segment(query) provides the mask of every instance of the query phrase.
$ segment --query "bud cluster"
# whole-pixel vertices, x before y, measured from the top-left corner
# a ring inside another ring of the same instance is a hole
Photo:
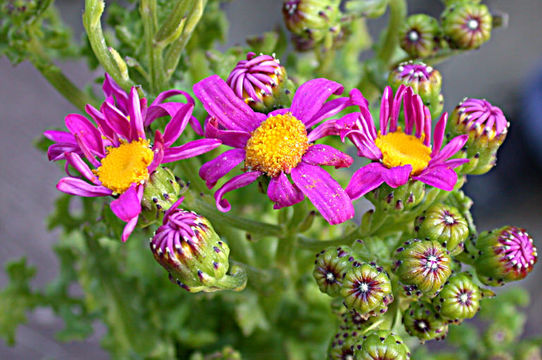
[[[399,33],[400,45],[411,58],[427,58],[436,55],[439,49],[448,48],[466,50],[476,49],[489,40],[493,24],[493,20],[487,6],[476,1],[447,1],[445,10],[441,14],[440,20],[425,14],[416,14],[409,16]]]

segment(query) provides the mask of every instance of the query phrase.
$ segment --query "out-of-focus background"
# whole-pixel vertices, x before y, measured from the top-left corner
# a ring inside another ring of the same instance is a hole
[[[538,247],[542,247],[542,115],[542,0],[485,0],[492,12],[501,11],[509,14],[509,25],[507,29],[498,28],[492,34],[492,39],[478,50],[467,53],[437,66],[444,78],[445,109],[450,112],[464,96],[485,98],[502,108],[511,124],[509,135],[499,153],[497,167],[485,175],[470,177],[465,191],[476,201],[473,213],[480,231],[508,224],[525,227],[533,237]],[[14,67],[3,57],[0,61],[0,100],[2,116],[0,123],[0,242],[0,265],[12,258],[27,257],[29,263],[37,266],[39,271],[33,285],[42,286],[56,275],[58,265],[51,248],[56,240],[56,234],[47,232],[44,219],[52,210],[56,194],[55,184],[62,175],[57,166],[49,163],[45,155],[34,149],[33,142],[46,128],[62,126],[65,115],[76,110],[53,89],[30,64],[24,63]],[[29,323],[19,327],[16,347],[9,348],[0,339],[0,359],[96,359],[107,358],[107,354],[99,348],[99,340],[104,331],[100,324],[96,323],[94,336],[84,342],[62,343],[56,341],[54,334],[63,324],[47,309],[38,309],[29,316]],[[271,30],[281,22],[281,0],[235,0],[225,6],[230,22],[230,39],[227,45],[242,43],[246,36]],[[542,309],[539,300],[542,296],[542,265],[538,264],[527,280],[511,285],[528,287],[533,302],[527,310],[527,334],[542,334]],[[83,1],[57,0],[62,16],[72,27],[77,37],[82,33],[81,20]],[[67,62],[60,65],[79,86],[87,83],[91,77],[84,63]],[[434,0],[409,1],[409,13],[422,12],[438,16],[442,8],[441,2]],[[368,22],[375,35],[385,22],[384,18]],[[0,288],[6,285],[6,275],[0,270]],[[10,309],[0,309],[1,315]]]

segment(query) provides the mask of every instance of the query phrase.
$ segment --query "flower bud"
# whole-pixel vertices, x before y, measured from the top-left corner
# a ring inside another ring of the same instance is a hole
[[[339,330],[335,335],[332,340],[329,346],[328,351],[328,358],[331,360],[339,360],[354,359],[354,345],[358,343],[360,339],[360,333],[356,330]]]
[[[321,291],[333,297],[339,296],[341,288],[346,271],[352,267],[352,262],[356,262],[349,247],[344,246],[342,247],[329,247],[316,255],[315,266],[313,271],[313,275]]]
[[[411,303],[408,309],[403,314],[403,324],[407,332],[412,336],[418,337],[422,343],[426,341],[435,339],[439,340],[444,339],[448,331],[448,324],[435,311],[432,305],[427,302],[420,301]]]
[[[516,351],[516,356],[517,360],[542,360],[542,350],[540,346],[535,341],[531,342],[527,341],[523,341],[518,347]]]
[[[423,58],[428,57],[434,54],[438,47],[440,29],[438,20],[426,14],[417,14],[408,17],[405,23],[399,31],[399,39],[401,48],[407,52],[410,57],[415,58]]]
[[[475,49],[479,47],[489,39],[491,35],[492,25],[492,17],[487,7],[483,4],[465,3],[456,3],[446,8],[441,17],[443,31],[445,36],[449,41],[451,47],[461,49]]]
[[[363,337],[362,343],[354,346],[356,360],[406,360],[410,359],[410,353],[409,349],[400,337],[387,330],[378,330],[376,331],[372,331]]]
[[[345,307],[356,310],[361,316],[368,317],[387,311],[387,305],[393,301],[392,289],[390,280],[387,274],[382,268],[373,264],[363,263],[359,266],[350,268],[345,274],[340,294],[344,299]]]
[[[259,56],[252,52],[248,52],[246,60],[239,61],[228,77],[227,82],[237,96],[243,100],[256,111],[262,112],[266,113],[276,109],[288,106],[291,101],[291,93],[286,87],[287,80],[285,68],[280,65],[280,61],[273,56],[260,54]]]
[[[340,34],[340,21],[341,13],[339,7],[341,1],[335,0],[285,0],[282,10],[286,26],[298,40],[295,42],[300,44],[299,50],[301,51],[310,49],[316,43],[322,41],[326,37],[329,39],[336,35]]]
[[[469,163],[465,164],[462,169],[462,173],[479,175],[487,172],[496,164],[496,153],[506,137],[509,124],[500,108],[491,105],[488,101],[479,99],[464,99],[453,111],[449,125],[450,131],[458,135],[468,134],[469,138],[466,144],[466,156],[470,159]]]
[[[419,181],[412,181],[396,188],[392,188],[386,184],[383,184],[376,189],[370,192],[366,197],[371,203],[385,211],[394,212],[409,210],[420,203],[423,199],[425,194],[425,184]]]
[[[484,232],[480,234],[475,247],[480,251],[474,265],[479,278],[484,284],[494,286],[500,286],[507,282],[524,279],[532,269],[537,260],[537,250],[533,243],[533,239],[529,235],[524,229],[513,226],[506,226],[499,229]]]
[[[468,225],[466,220],[459,212],[456,208],[442,204],[436,204],[425,211],[421,216],[416,219],[416,224],[415,229],[417,232],[417,237],[425,239],[437,241],[453,255],[456,255],[462,252],[464,246],[464,242],[467,238],[469,234]]]
[[[246,283],[246,274],[238,268],[234,270],[234,274],[227,275],[229,264],[228,260],[229,249],[226,243],[221,240],[214,230],[210,222],[204,217],[195,213],[176,208],[182,199],[166,212],[163,221],[163,225],[159,227],[150,242],[150,248],[157,262],[165,268],[170,274],[170,279],[186,290],[192,292],[210,292],[222,289],[242,290]]]
[[[142,208],[140,219],[140,224],[149,225],[160,220],[163,212],[168,210],[179,198],[180,190],[180,186],[171,170],[167,168],[158,167],[150,176],[145,185],[143,196],[141,204]]]
[[[367,317],[362,315],[358,312],[353,309],[351,310],[347,310],[341,314],[341,322],[340,329],[345,330],[352,331],[356,330],[361,334],[362,331],[372,325],[376,320],[381,318],[375,316],[367,318]]]
[[[472,280],[472,275],[468,273],[460,273],[450,277],[438,295],[433,300],[433,304],[435,309],[443,319],[456,323],[459,323],[465,319],[469,319],[474,317],[480,308],[480,300],[482,296],[480,289]]]
[[[451,274],[451,259],[447,250],[442,247],[437,241],[423,240],[416,240],[405,242],[403,246],[398,248],[395,255],[396,260],[395,265],[395,272],[403,284],[410,285],[408,288],[420,290],[424,295],[431,297],[435,296]]]

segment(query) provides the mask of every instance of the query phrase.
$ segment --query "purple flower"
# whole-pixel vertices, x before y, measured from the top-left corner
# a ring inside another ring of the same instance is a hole
[[[233,147],[213,160],[203,165],[199,172],[209,188],[213,187],[218,180],[239,164],[244,161],[244,173],[233,178],[215,192],[216,205],[219,210],[225,212],[230,210],[231,205],[222,197],[228,192],[250,184],[261,176],[268,176],[270,180],[267,193],[277,209],[293,205],[303,200],[306,195],[330,224],[341,223],[353,217],[354,209],[348,196],[341,187],[320,165],[347,167],[352,163],[351,157],[327,145],[311,143],[334,132],[333,121],[327,121],[312,130],[315,125],[339,112],[351,104],[349,98],[340,98],[326,102],[329,96],[342,93],[343,87],[338,83],[325,79],[314,79],[300,86],[295,94],[290,108],[277,110],[267,114],[254,112],[243,100],[239,99],[223,80],[215,75],[205,79],[194,85],[194,93],[203,104],[210,116],[206,124],[206,136],[219,139],[226,145]],[[290,173],[293,184],[288,177]]]
[[[380,113],[380,130],[377,132],[368,107],[368,102],[356,88],[350,92],[351,101],[360,107],[360,112],[351,113],[336,121],[336,127],[343,141],[348,137],[358,150],[358,155],[373,161],[357,170],[352,177],[346,191],[352,199],[357,199],[385,183],[394,188],[405,184],[412,179],[451,192],[457,181],[457,175],[453,169],[469,161],[468,159],[449,159],[460,150],[468,139],[467,135],[456,136],[441,150],[448,114],[443,114],[436,125],[431,147],[431,116],[429,110],[418,95],[414,94],[411,88],[401,85],[393,98],[391,87],[386,87],[382,99]],[[404,129],[399,126],[398,121],[402,100],[405,120]]]
[[[90,105],[85,108],[95,123],[78,114],[70,114],[64,119],[68,132],[56,131],[46,131],[44,135],[57,143],[50,146],[48,154],[50,160],[65,159],[67,176],[61,179],[57,185],[57,189],[68,194],[88,197],[119,196],[109,204],[116,216],[127,223],[123,231],[122,240],[126,240],[136,226],[140,212],[144,186],[150,175],[161,164],[188,158],[210,151],[220,145],[220,141],[213,139],[203,139],[192,141],[177,147],[171,146],[179,137],[189,122],[193,122],[192,111],[195,103],[188,94],[179,90],[171,90],[161,93],[148,108],[145,99],[140,99],[135,86],[127,95],[107,74],[103,87],[106,98],[99,111]],[[145,130],[157,117],[172,116],[171,120],[166,126],[163,134],[157,130],[152,148],[150,140],[146,138]],[[165,99],[178,94],[185,95],[188,103],[162,103]],[[68,164],[77,170],[82,177],[70,174]],[[92,165],[93,169],[84,161],[83,157]]]

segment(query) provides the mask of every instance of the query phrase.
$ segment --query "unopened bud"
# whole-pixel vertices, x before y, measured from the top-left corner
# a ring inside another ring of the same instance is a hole
[[[409,349],[400,337],[387,330],[378,330],[370,332],[363,337],[363,341],[361,343],[354,346],[356,360],[373,360],[377,359],[394,360],[406,360],[410,359],[410,353]]]
[[[313,275],[319,287],[322,292],[334,297],[339,296],[344,276],[347,270],[352,267],[351,263],[355,261],[350,248],[344,246],[342,247],[330,247],[322,251],[316,255],[315,266],[314,265]]]
[[[470,159],[469,163],[465,164],[462,169],[462,173],[480,175],[489,171],[496,164],[496,153],[506,137],[509,125],[501,109],[492,105],[486,100],[469,98],[462,101],[455,109],[452,114],[449,124],[449,129],[455,134],[459,135],[464,134],[468,134],[469,138],[466,144],[466,156]]]
[[[449,321],[456,323],[460,323],[465,319],[469,319],[475,316],[479,309],[482,296],[480,289],[472,279],[472,275],[468,273],[460,273],[450,277],[438,295],[433,300],[434,307],[438,312],[440,316]]]
[[[195,213],[176,208],[180,201],[170,208],[166,213],[163,220],[163,225],[159,227],[150,242],[150,247],[155,259],[170,273],[170,279],[186,290],[192,292],[210,292],[223,289],[240,290],[246,285],[246,274],[239,268],[234,269],[234,274],[227,275],[229,264],[229,249],[226,243],[221,240],[214,230],[210,222],[205,218]]]
[[[332,339],[328,349],[328,358],[331,360],[341,360],[350,359],[354,360],[354,345],[358,343],[361,337],[361,333],[356,330],[344,330],[340,329],[335,335]]]
[[[396,250],[395,259],[395,272],[403,284],[408,285],[420,291],[425,295],[431,297],[435,296],[447,280],[451,273],[451,259],[447,250],[442,247],[438,241],[420,240],[415,240],[407,242]]]
[[[417,205],[423,200],[425,193],[425,184],[419,181],[412,181],[396,188],[391,188],[388,184],[383,184],[376,189],[367,194],[366,197],[370,202],[384,211],[395,212],[402,212],[410,209]]]
[[[537,251],[532,238],[524,229],[513,226],[507,226],[494,230],[481,233],[475,244],[480,253],[474,264],[478,276],[483,283],[487,285],[496,286],[504,285],[504,283],[523,279],[532,271],[533,267],[537,260]]]
[[[176,180],[174,174],[168,168],[158,167],[150,176],[148,180],[145,184],[144,192],[141,204],[142,206],[142,212],[140,216],[140,223],[145,226],[161,220],[161,216],[179,199],[180,190],[180,186]]]
[[[446,337],[448,330],[448,325],[438,314],[430,303],[421,301],[411,303],[409,308],[403,313],[403,324],[407,332],[412,336],[416,336],[423,342],[435,339],[440,340]]]
[[[444,247],[453,255],[457,255],[463,251],[463,245],[469,234],[468,225],[465,219],[456,208],[442,204],[436,204],[429,208],[419,217],[416,220],[415,230],[417,231],[417,237],[419,238],[438,241]]]
[[[388,275],[382,268],[372,264],[363,263],[357,267],[353,267],[346,272],[341,289],[341,295],[347,308],[356,310],[362,316],[367,318],[387,311],[387,307],[393,300],[392,289],[391,282]]]
[[[417,14],[408,17],[405,23],[399,32],[399,39],[401,48],[407,52],[410,57],[415,58],[423,58],[428,57],[434,54],[438,47],[438,41],[440,30],[437,18],[435,18],[425,14]]]
[[[268,55],[261,55],[257,56],[252,52],[248,52],[247,59],[239,62],[232,71],[227,79],[227,83],[238,97],[242,99],[256,111],[262,112],[266,113],[276,109],[288,106],[291,101],[291,92],[286,85],[287,81],[286,70],[274,56]]]
[[[470,3],[455,3],[446,8],[441,17],[443,31],[445,36],[449,41],[451,47],[461,49],[475,49],[479,47],[489,39],[491,35],[492,25],[492,17],[486,5]]]

